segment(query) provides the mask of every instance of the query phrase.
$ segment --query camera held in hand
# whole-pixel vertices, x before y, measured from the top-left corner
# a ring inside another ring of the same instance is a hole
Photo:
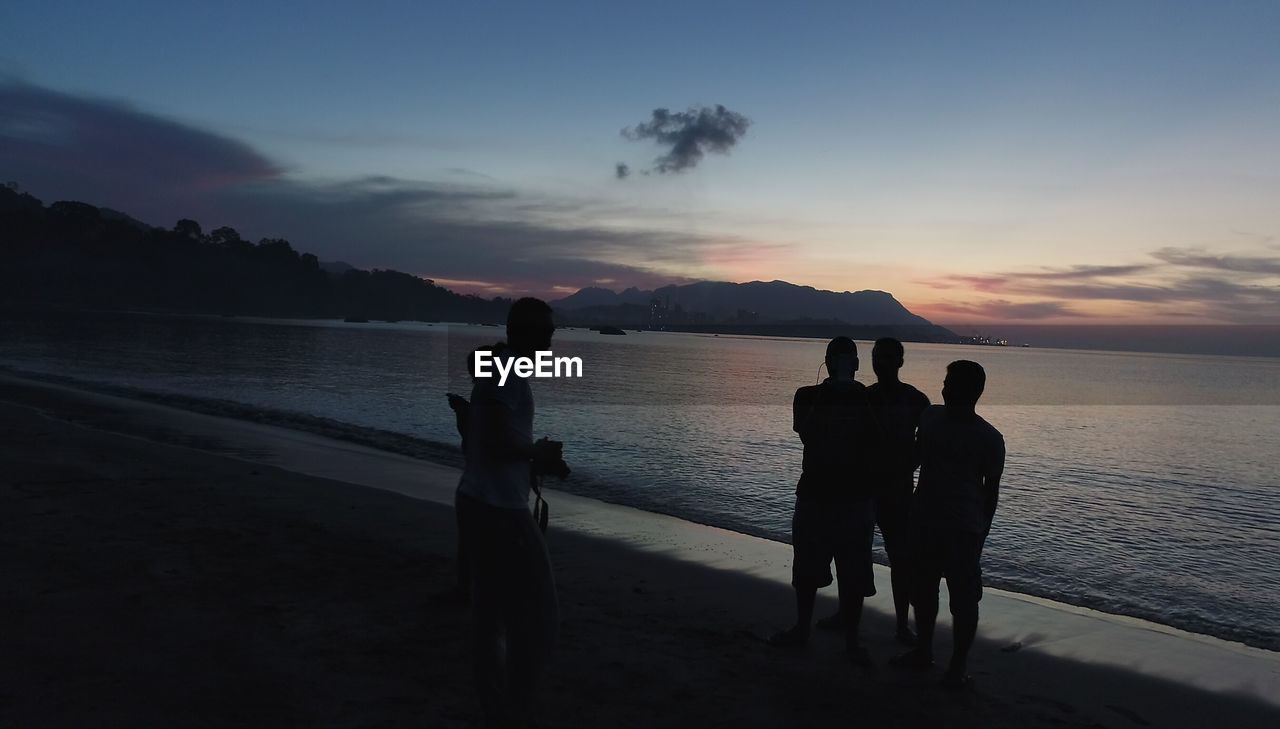
[[[563,443],[543,438],[535,443],[535,454],[532,464],[532,469],[535,476],[551,475],[563,479],[569,477],[570,469],[562,457]]]

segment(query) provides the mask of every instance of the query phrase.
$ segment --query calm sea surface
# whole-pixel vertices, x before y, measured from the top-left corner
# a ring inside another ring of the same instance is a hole
[[[1280,452],[1280,359],[908,344],[904,377],[939,403],[945,364],[959,358],[977,359],[988,371],[988,388],[978,411],[1005,434],[1008,454],[999,510],[983,559],[989,584],[1280,650],[1280,493],[1275,459]],[[575,475],[561,487],[584,494],[786,541],[802,449],[790,426],[790,400],[796,387],[816,382],[825,342],[647,332],[618,337],[571,329],[556,333],[555,353],[583,358],[584,378],[534,381],[537,434],[562,439]],[[458,441],[444,393],[469,391],[464,359],[472,347],[501,338],[500,328],[413,323],[363,323],[107,315],[0,320],[0,366],[168,396],[205,399],[339,421],[355,436],[372,428],[448,445]],[[858,344],[869,366],[869,343]]]

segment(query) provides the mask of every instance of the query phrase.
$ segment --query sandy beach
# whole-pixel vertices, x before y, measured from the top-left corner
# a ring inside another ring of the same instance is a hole
[[[452,468],[307,434],[0,376],[0,573],[0,726],[99,726],[472,725],[476,716],[466,639],[468,612],[435,597],[453,584],[454,517],[449,502],[458,472]],[[819,633],[805,653],[781,653],[758,640],[793,617],[786,545],[554,492],[549,543],[561,600],[562,628],[541,715],[546,726],[1280,726],[1280,655],[1148,623],[993,590],[985,597],[970,691],[952,694],[934,686],[938,675],[903,675],[882,664],[893,654],[887,574],[877,571],[881,594],[870,600],[863,633],[880,671],[864,675],[843,662],[839,637]],[[950,630],[943,624],[938,649],[946,657]],[[835,606],[829,590],[818,612]]]

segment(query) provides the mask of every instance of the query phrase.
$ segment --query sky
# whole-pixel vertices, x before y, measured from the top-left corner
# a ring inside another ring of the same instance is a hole
[[[170,2],[0,4],[0,176],[47,202],[71,198],[126,212],[157,226],[192,217],[208,229],[229,224],[247,238],[282,237],[325,260],[408,271],[466,292],[563,296],[584,286],[648,288],[694,280],[785,280],[828,290],[888,290],[913,311],[941,324],[1280,323],[1280,30],[1278,2],[608,3],[182,3]]]

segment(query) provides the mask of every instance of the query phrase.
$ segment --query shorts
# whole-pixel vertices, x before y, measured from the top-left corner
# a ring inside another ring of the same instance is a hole
[[[913,481],[911,473],[904,476],[886,480],[875,495],[876,519],[891,567],[903,567],[909,558],[910,545],[909,516],[911,509]]]
[[[912,573],[917,589],[925,596],[932,594],[936,600],[938,586],[942,578],[946,579],[953,614],[957,606],[978,605],[983,592],[980,558],[985,539],[983,535],[951,528],[940,528],[923,525],[913,525],[910,555]]]
[[[834,559],[841,577],[858,581],[863,594],[874,590],[871,565],[874,507],[871,498],[828,501],[798,496],[792,524],[793,562],[792,583],[794,587],[816,589],[830,585],[833,581],[830,566]]]

